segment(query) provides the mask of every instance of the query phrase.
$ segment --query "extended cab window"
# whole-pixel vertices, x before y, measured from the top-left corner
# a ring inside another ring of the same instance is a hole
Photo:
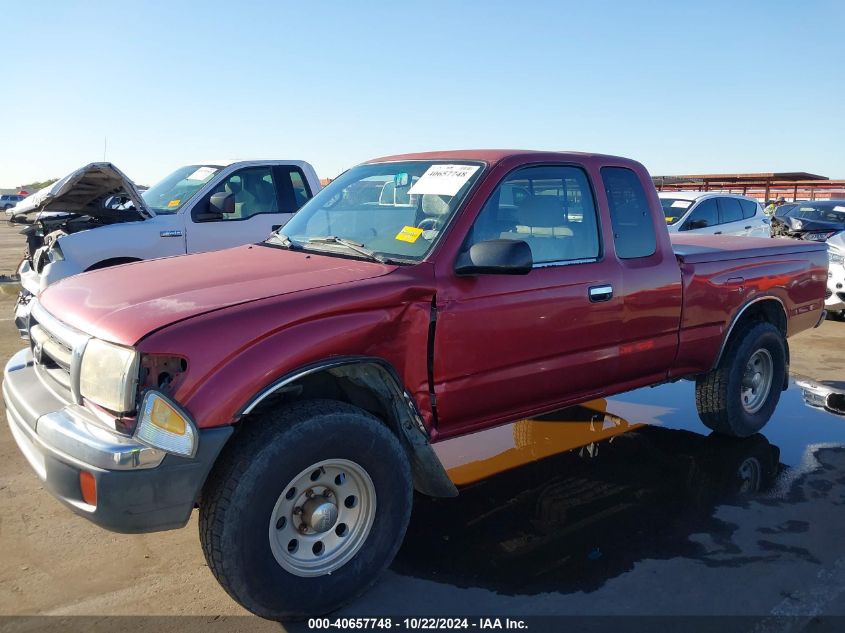
[[[681,230],[690,230],[701,229],[719,225],[719,214],[717,202],[715,198],[709,198],[697,205],[687,220],[681,228]]]
[[[516,170],[504,179],[490,197],[477,218],[463,250],[480,241],[495,239],[523,240],[529,244],[535,264],[596,259],[599,255],[599,238],[596,215],[591,188],[584,170],[571,166],[535,166]]]
[[[638,176],[631,169],[615,167],[603,167],[601,172],[610,211],[617,256],[622,259],[645,257],[653,255],[656,251],[656,237],[651,213],[646,195]]]
[[[240,170],[231,175],[215,188],[212,193],[224,192],[233,194],[235,199],[235,213],[223,215],[223,221],[232,221],[243,220],[259,214],[278,212],[278,202],[272,174],[270,167],[255,167]]]
[[[290,170],[288,173],[293,193],[295,204],[295,209],[299,209],[311,196],[310,191],[300,171],[298,170]]]

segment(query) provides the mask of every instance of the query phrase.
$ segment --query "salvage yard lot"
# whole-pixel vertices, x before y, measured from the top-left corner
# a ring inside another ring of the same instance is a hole
[[[348,615],[505,614],[747,614],[759,616],[813,607],[824,613],[845,614],[845,546],[840,537],[845,518],[845,453],[832,448],[811,454],[819,443],[837,445],[840,432],[845,447],[845,419],[804,408],[794,385],[784,396],[764,447],[777,446],[782,464],[770,492],[760,500],[721,506],[721,496],[684,513],[660,495],[644,495],[616,521],[605,521],[578,531],[573,519],[528,537],[507,512],[490,524],[484,512],[512,506],[522,484],[548,499],[537,472],[520,469],[470,489],[458,499],[418,503],[405,544],[392,568],[368,594],[345,610]],[[219,586],[205,564],[197,537],[196,512],[185,529],[155,534],[123,535],[106,532],[71,513],[45,491],[15,445],[5,422],[0,429],[0,615],[47,614],[59,615],[188,614],[209,616],[246,614]],[[689,382],[612,398],[607,410],[641,411],[648,405],[660,408],[678,393],[685,404],[676,409],[664,428],[641,431],[638,436],[656,446],[669,441],[670,449],[659,454],[698,454],[695,447],[710,441],[695,417]],[[792,373],[820,380],[845,381],[845,323],[829,322],[791,340]],[[619,450],[602,448],[585,478],[623,484],[637,492],[655,490],[662,462],[655,461],[628,471]],[[0,294],[0,357],[4,361],[23,345],[12,323],[13,294]],[[0,225],[0,273],[12,274],[24,247],[17,227]],[[529,557],[530,542],[542,544],[543,556]],[[574,452],[555,463],[566,469],[578,456]],[[807,460],[817,459],[825,469],[801,468]],[[556,530],[563,536],[556,540],[548,535]]]

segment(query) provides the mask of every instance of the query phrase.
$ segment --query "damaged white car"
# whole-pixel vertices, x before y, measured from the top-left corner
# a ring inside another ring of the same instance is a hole
[[[181,167],[142,193],[128,177],[111,163],[91,163],[34,194],[16,206],[11,221],[28,225],[22,232],[27,240],[26,254],[18,270],[22,287],[15,311],[15,322],[22,335],[26,332],[30,300],[51,283],[81,272],[153,258],[216,250],[263,240],[273,231],[284,225],[302,205],[320,189],[319,179],[310,163],[298,160],[278,161],[211,161]]]
[[[845,232],[841,232],[827,240],[829,264],[828,277],[828,286],[826,294],[825,307],[831,317],[841,320],[845,319]]]

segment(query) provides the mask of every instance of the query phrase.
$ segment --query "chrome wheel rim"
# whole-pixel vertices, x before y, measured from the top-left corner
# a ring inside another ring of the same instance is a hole
[[[279,564],[292,574],[305,577],[329,574],[344,565],[356,555],[366,540],[374,521],[376,505],[376,492],[371,478],[361,466],[352,461],[341,459],[329,459],[313,464],[302,471],[285,486],[276,503],[269,521],[269,540],[272,553]]]
[[[741,393],[741,399],[743,407],[748,413],[753,414],[760,410],[765,403],[771,390],[773,380],[774,366],[771,354],[765,349],[758,349],[749,359],[746,365],[742,380]]]

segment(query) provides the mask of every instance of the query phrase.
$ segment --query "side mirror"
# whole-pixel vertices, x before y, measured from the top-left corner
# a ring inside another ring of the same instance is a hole
[[[197,205],[192,214],[194,220],[198,222],[203,222],[218,221],[223,219],[225,214],[231,214],[235,212],[235,199],[234,194],[226,192],[219,192],[212,195],[208,203],[207,210],[203,211],[201,205]]]
[[[234,194],[226,192],[219,192],[212,195],[209,201],[209,213],[232,214],[235,212],[235,198]]]
[[[533,259],[530,247],[527,242],[520,240],[495,239],[481,242],[472,245],[468,253],[464,253],[460,256],[455,268],[456,274],[461,275],[496,274],[525,275],[532,271]]]

